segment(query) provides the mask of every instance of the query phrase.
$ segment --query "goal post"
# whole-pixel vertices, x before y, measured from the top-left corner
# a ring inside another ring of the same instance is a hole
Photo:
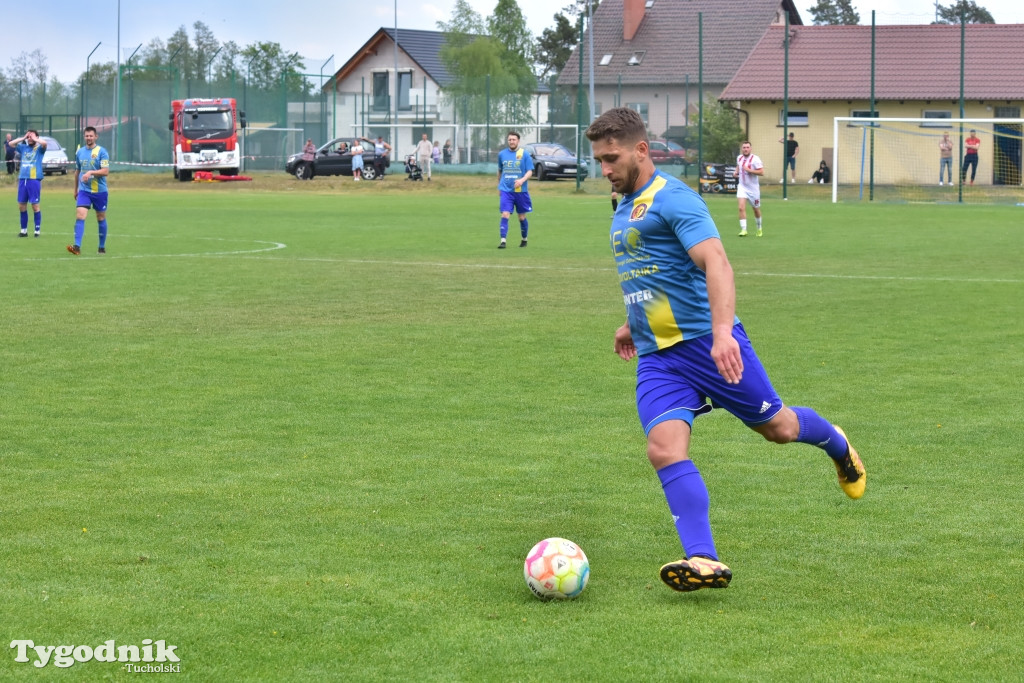
[[[1024,118],[901,118],[833,117],[833,156],[831,162],[832,202],[869,200],[942,203],[954,202],[991,203],[1024,203],[1024,178],[1022,174],[1022,140],[1024,136]],[[942,162],[944,141],[947,137],[952,146],[950,162]],[[973,159],[969,154],[969,141],[975,142],[978,150]]]

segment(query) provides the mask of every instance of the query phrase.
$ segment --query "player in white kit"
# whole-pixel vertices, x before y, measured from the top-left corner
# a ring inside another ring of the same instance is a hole
[[[764,168],[761,159],[753,153],[750,141],[744,141],[741,146],[741,155],[737,157],[736,167],[737,179],[737,191],[740,229],[739,236],[747,236],[746,202],[752,205],[756,221],[756,237],[762,237],[762,217],[760,203],[759,177],[764,174]]]

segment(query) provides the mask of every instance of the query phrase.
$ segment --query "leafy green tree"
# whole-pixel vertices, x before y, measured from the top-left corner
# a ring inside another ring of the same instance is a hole
[[[286,82],[289,91],[300,90],[305,92],[308,86],[298,72],[303,58],[297,53],[285,51],[278,42],[261,42],[248,45],[239,52],[239,73],[243,73],[243,69],[248,69],[248,87],[257,89],[270,90],[281,87],[282,76]]]
[[[205,81],[211,71],[211,61],[220,48],[220,44],[209,27],[200,20],[193,23],[193,42],[197,56],[195,70],[191,77]]]
[[[860,21],[860,14],[853,8],[851,0],[818,0],[817,4],[810,9],[814,25],[858,25]]]
[[[717,163],[725,163],[735,160],[741,144],[745,138],[745,133],[740,125],[737,111],[730,106],[728,102],[721,102],[709,95],[704,106],[703,135],[703,149],[702,160]]]
[[[11,66],[6,74],[11,81],[40,85],[48,80],[49,74],[49,69],[46,57],[42,50],[37,48],[30,53],[22,52],[16,57],[11,59]]]
[[[574,0],[573,4],[566,7],[561,12],[554,15],[555,26],[544,30],[539,38],[535,54],[536,65],[540,79],[546,78],[549,74],[561,72],[579,41],[580,28],[586,17],[588,1],[591,3],[591,13],[595,12],[600,0]]]
[[[948,6],[936,5],[937,18],[935,24],[960,24],[962,15],[966,24],[992,24],[996,23],[990,12],[985,8],[977,5],[973,0],[956,0],[958,1]]]
[[[556,74],[560,72],[570,57],[575,46],[579,39],[579,32],[564,14],[558,13],[554,15],[555,27],[544,29],[538,40],[536,51],[536,61],[540,79],[545,81],[550,74]]]
[[[457,0],[450,22],[438,22],[438,26],[445,32],[445,43],[440,52],[441,59],[454,81],[445,86],[443,98],[455,107],[468,121],[532,122],[528,99],[537,85],[530,68],[532,58],[532,38],[520,9],[514,0],[498,0],[494,15],[485,21],[463,0]],[[494,129],[491,141],[481,141],[482,133],[477,134],[477,144],[490,149],[498,143],[496,136],[505,132]]]

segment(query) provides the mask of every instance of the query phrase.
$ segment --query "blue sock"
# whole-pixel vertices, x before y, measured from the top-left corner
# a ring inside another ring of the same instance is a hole
[[[524,219],[520,221],[521,235],[522,239],[526,241],[528,234],[528,219]]]
[[[80,247],[83,239],[85,228],[85,223],[84,219],[79,219],[75,221],[74,232],[74,245]]]
[[[39,212],[34,212],[34,228],[36,232],[40,231],[41,227],[41,211],[37,211]]]
[[[99,248],[105,248],[105,243],[107,235],[107,223],[106,218],[102,220],[98,221],[99,243]]]
[[[802,407],[790,407],[797,416],[799,424],[799,433],[796,441],[814,445],[824,450],[833,460],[841,460],[846,456],[848,448],[845,438],[836,430],[834,426],[819,415],[812,408]]]
[[[502,217],[500,223],[500,239],[505,240],[507,236],[509,219]]]
[[[27,211],[20,211],[20,224],[22,232],[27,231],[28,225],[28,216]]]
[[[704,481],[692,460],[684,460],[667,466],[657,471],[685,553],[688,558],[697,555],[718,559],[712,536],[709,518],[709,496]]]

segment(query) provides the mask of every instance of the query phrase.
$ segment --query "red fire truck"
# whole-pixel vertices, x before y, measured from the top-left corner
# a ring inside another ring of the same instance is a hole
[[[237,130],[246,126],[245,113],[237,111],[236,101],[232,98],[193,99],[173,100],[169,124],[173,137],[173,155],[174,177],[182,181],[190,181],[194,171],[219,171],[221,175],[237,175],[241,165],[241,150],[238,141]]]

